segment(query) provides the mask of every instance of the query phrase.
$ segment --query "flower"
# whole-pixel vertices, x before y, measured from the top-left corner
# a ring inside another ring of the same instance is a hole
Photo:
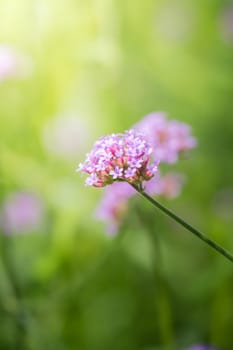
[[[30,193],[26,191],[12,193],[12,194],[7,197],[4,203],[2,208],[1,221],[1,225],[5,233],[8,234],[22,233],[34,230],[38,227],[42,220],[42,216],[43,212],[42,204],[36,194]]]
[[[121,222],[123,218],[127,211],[129,198],[133,196],[137,192],[125,182],[116,182],[110,187],[105,188],[103,196],[95,212],[95,216],[98,220],[106,222],[106,231],[111,235],[116,234],[119,228]]]
[[[157,195],[170,199],[176,198],[180,194],[185,180],[185,176],[181,174],[177,173],[169,172],[162,176],[159,174],[146,183],[145,184],[145,190],[148,194],[152,196]]]
[[[114,182],[111,187],[105,188],[102,198],[96,210],[95,215],[96,219],[106,222],[106,230],[108,234],[115,235],[118,231],[121,223],[128,209],[128,205],[129,199],[135,195],[136,191],[130,186],[125,182]],[[182,174],[172,173],[168,173],[162,177],[158,172],[152,179],[144,183],[145,187],[145,191],[152,196],[157,195],[163,196],[170,199],[176,197],[180,194],[184,180]]]
[[[142,184],[142,182],[150,180],[155,174],[158,168],[158,161],[154,161],[154,163],[149,165],[152,149],[150,145],[141,133],[136,132],[132,129],[122,134],[113,134],[102,137],[95,143],[92,150],[86,157],[86,161],[82,164],[80,164],[78,170],[88,174],[89,176],[86,180],[86,186],[103,187],[117,181],[124,181],[133,184]]]
[[[180,194],[184,181],[184,176],[177,173],[168,173],[164,175],[160,175],[158,171],[158,159],[166,163],[173,163],[177,161],[181,153],[193,148],[196,144],[196,140],[191,134],[191,129],[187,124],[176,121],[167,121],[165,113],[158,112],[150,114],[136,124],[134,128],[122,134],[113,134],[102,137],[95,143],[90,153],[86,155],[86,159],[84,163],[79,164],[78,171],[81,171],[89,175],[86,180],[86,186],[103,187],[112,183],[112,187],[106,187],[103,196],[96,210],[96,218],[106,222],[107,226],[107,232],[111,234],[116,234],[119,228],[121,222],[128,208],[128,201],[136,192],[129,184],[136,185],[141,191],[142,187],[150,196],[159,195],[171,199],[176,197]]]
[[[153,155],[155,159],[160,159],[161,162],[170,163],[175,163],[178,159],[181,153],[191,149],[195,147],[197,142],[195,138],[191,135],[191,131],[189,125],[174,120],[168,121],[166,118],[166,114],[162,112],[154,112],[144,117],[140,122],[135,125],[135,129],[139,131],[144,133],[147,140],[151,145],[153,149]]]

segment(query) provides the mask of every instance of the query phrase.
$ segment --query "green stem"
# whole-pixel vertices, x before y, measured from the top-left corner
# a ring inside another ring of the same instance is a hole
[[[160,209],[160,210],[180,224],[185,228],[207,244],[214,249],[219,253],[232,262],[233,262],[233,255],[215,242],[206,236],[198,230],[189,224],[170,210],[162,205],[153,198],[151,197],[146,193],[142,190],[141,191],[137,185],[132,185],[135,190],[145,198],[156,207]]]

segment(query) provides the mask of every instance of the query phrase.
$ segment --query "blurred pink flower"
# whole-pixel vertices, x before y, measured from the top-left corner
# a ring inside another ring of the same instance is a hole
[[[90,133],[90,128],[87,123],[74,115],[69,115],[59,116],[49,122],[45,127],[43,134],[43,142],[46,149],[49,153],[56,155],[64,159],[77,159],[77,154],[82,152],[86,147],[89,141]]]
[[[155,159],[158,159],[162,162],[169,163],[173,163],[177,161],[181,153],[189,150],[195,147],[197,142],[195,138],[191,134],[191,130],[190,126],[184,123],[179,122],[175,120],[167,120],[165,113],[161,112],[155,112],[146,116],[140,121],[135,125],[136,130],[144,133],[148,141],[152,146]]]
[[[7,234],[24,233],[32,231],[36,229],[40,224],[42,220],[43,212],[42,204],[40,200],[37,195],[26,191],[16,192],[8,196],[3,204],[1,216],[1,224],[3,231]]]
[[[105,189],[102,198],[96,210],[95,215],[97,219],[106,223],[106,232],[112,235],[117,233],[120,225],[128,209],[128,203],[129,199],[135,195],[136,191],[128,184],[124,182],[116,182],[110,186]],[[169,173],[163,176],[159,175],[154,176],[151,180],[144,182],[145,187],[145,191],[152,196],[156,195],[165,197],[171,199],[176,197],[180,194],[182,187],[184,179],[181,174],[173,173]]]
[[[86,186],[103,187],[117,181],[122,181],[137,185],[149,180],[154,176],[158,168],[158,161],[156,161],[152,164],[149,165],[152,148],[143,135],[131,129],[121,134],[113,134],[102,137],[95,143],[90,153],[87,154],[85,162],[79,165],[78,171],[82,171],[90,176],[86,180]]]
[[[170,172],[166,174],[161,176],[161,175],[156,176],[146,183],[145,184],[145,190],[148,194],[152,196],[157,195],[162,196],[166,198],[171,199],[175,198],[180,195],[185,179],[184,175],[177,173]]]
[[[7,45],[1,44],[0,45],[0,82],[15,77],[21,77],[25,76],[28,72],[30,70],[31,66],[27,58],[18,52],[12,47]]]
[[[97,219],[106,223],[106,229],[107,233],[113,235],[117,233],[121,222],[128,209],[128,202],[129,198],[133,196],[136,192],[129,184],[122,182],[115,182],[112,186],[104,189],[104,193],[102,198],[96,210],[95,215]]]

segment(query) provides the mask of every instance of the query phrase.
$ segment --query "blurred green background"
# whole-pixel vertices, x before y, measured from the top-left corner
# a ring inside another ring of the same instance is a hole
[[[191,124],[194,134],[198,139],[198,148],[192,152],[192,157],[181,161],[173,168],[187,174],[187,183],[181,196],[166,204],[225,247],[233,251],[232,223],[233,219],[233,108],[233,6],[231,1],[219,0],[161,1],[85,0],[0,0],[0,44],[13,47],[20,57],[19,73],[0,81],[0,207],[3,214],[7,200],[15,193],[27,191],[39,197],[43,212],[41,224],[29,232],[6,234],[3,223],[1,229],[0,297],[0,349],[97,350],[180,350],[197,343],[211,344],[222,350],[233,350],[233,269],[231,264],[151,207],[140,198],[134,198],[121,232],[115,239],[107,237],[103,224],[95,221],[93,213],[101,195],[101,190],[84,187],[84,180],[74,171],[96,138],[107,133],[124,131],[150,111],[166,111],[171,117]],[[140,208],[142,215],[154,230],[160,246],[160,255],[153,251],[151,239],[135,215],[134,206]]]

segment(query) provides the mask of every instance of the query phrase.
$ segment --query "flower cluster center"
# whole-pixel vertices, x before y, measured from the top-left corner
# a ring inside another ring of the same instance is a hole
[[[150,165],[150,156],[152,152],[152,148],[146,140],[143,135],[133,130],[129,130],[122,134],[113,134],[100,138],[94,145],[93,149],[87,156],[86,161],[82,164],[80,164],[78,169],[88,174],[89,175],[86,181],[86,185],[97,187],[103,187],[116,181],[126,181],[133,184],[139,184],[152,178],[156,172],[158,167],[158,161]]]

